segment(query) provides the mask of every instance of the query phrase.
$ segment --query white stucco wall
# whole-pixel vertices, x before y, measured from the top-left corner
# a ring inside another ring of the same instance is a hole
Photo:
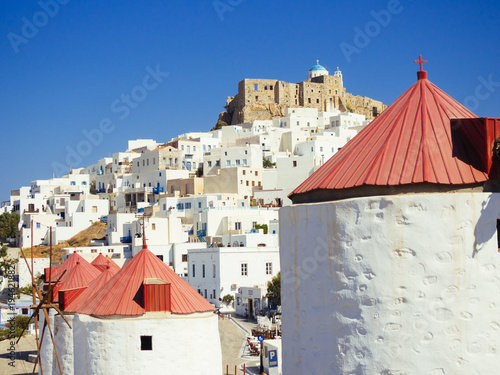
[[[79,314],[69,316],[74,330],[69,330],[63,320],[59,316],[54,320],[57,327],[56,341],[64,374],[90,374],[94,375],[137,374],[158,374],[162,373],[190,375],[222,375],[222,360],[217,315],[209,312],[184,315],[173,315],[161,313],[148,313],[147,317],[129,318],[119,317],[100,319]],[[141,351],[141,335],[152,336],[152,351]],[[51,367],[43,363],[44,374],[60,374],[55,361]]]
[[[496,223],[500,215],[500,194],[480,193],[449,193],[360,198],[334,202],[292,206],[281,209],[281,246],[283,337],[283,374],[325,374],[491,374],[498,365],[500,289],[500,256],[498,252]]]

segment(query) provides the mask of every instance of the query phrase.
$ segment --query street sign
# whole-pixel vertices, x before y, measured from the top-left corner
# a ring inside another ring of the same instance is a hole
[[[270,350],[268,351],[269,359],[269,367],[278,367],[278,361],[277,350]]]
[[[264,335],[263,336],[262,334],[258,336],[258,340],[259,342],[263,342],[265,338]]]

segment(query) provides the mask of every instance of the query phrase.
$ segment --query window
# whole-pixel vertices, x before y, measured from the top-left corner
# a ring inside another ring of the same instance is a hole
[[[258,91],[258,84],[254,84],[254,91]]]
[[[246,166],[247,164],[247,159],[243,159],[243,165]]]
[[[246,186],[249,186],[249,181],[247,179],[246,184]]]
[[[203,264],[202,267],[202,278],[205,278],[205,264]]]
[[[238,158],[236,161],[236,165],[240,165],[240,161]]]
[[[308,98],[308,103],[311,103],[311,98]]]
[[[319,103],[319,99],[316,99],[316,103]]]
[[[297,162],[295,159],[293,162],[293,167],[297,167]]]
[[[141,351],[151,351],[152,349],[152,336],[140,336],[141,344]]]
[[[241,222],[235,222],[235,230],[240,230],[241,228]]]
[[[187,202],[189,203],[185,203],[185,208],[187,209],[191,209],[191,203]]]
[[[37,222],[36,224],[36,228],[39,229],[40,227],[40,223]]]
[[[204,297],[207,298],[207,289],[205,289],[204,292]]]
[[[187,262],[188,260],[188,255],[186,254],[182,254],[182,262]]]
[[[159,258],[162,262],[164,258],[163,259],[163,255],[157,255],[158,259]]]
[[[156,230],[156,224],[154,223],[152,223],[151,228],[152,230]]]
[[[115,251],[112,249],[108,249],[108,253],[112,253]]]
[[[272,275],[272,262],[266,262],[266,275]]]
[[[201,208],[201,204],[202,206],[201,202],[198,202],[198,208]]]
[[[213,299],[217,299],[216,298],[215,288],[213,291]]]
[[[181,150],[184,151],[184,145],[181,145]]]
[[[255,171],[255,176],[258,176],[258,171]]]
[[[216,278],[216,266],[217,265],[213,264],[213,278]],[[215,297],[215,293],[214,291],[214,295]]]
[[[192,271],[193,277],[195,277],[195,273],[196,269],[195,268],[195,264],[193,264],[192,267]]]
[[[226,161],[226,165],[228,168],[231,164],[231,161],[229,160]]]
[[[91,253],[97,253],[97,249],[91,249]]]
[[[98,206],[92,206],[92,213],[97,213],[98,212],[97,207]]]
[[[242,263],[241,266],[241,275],[244,276],[248,276],[248,264],[246,263]]]
[[[210,161],[208,161],[208,167],[211,167],[212,166],[212,162]]]

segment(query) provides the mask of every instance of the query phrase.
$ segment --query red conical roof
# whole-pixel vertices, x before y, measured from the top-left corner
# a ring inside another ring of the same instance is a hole
[[[120,270],[120,267],[107,256],[106,257],[101,254],[103,253],[100,253],[91,263],[93,266],[97,268],[101,271],[105,271],[106,270],[108,266],[117,270]]]
[[[115,268],[107,265],[107,269],[103,272],[89,284],[85,289],[69,306],[65,308],[65,312],[77,312],[80,308],[94,299],[96,293],[118,272],[120,268]]]
[[[61,280],[53,289],[53,302],[59,302],[59,297],[58,292],[61,290],[73,289],[83,287],[88,285],[96,278],[102,273],[88,262],[82,263],[84,262],[77,261],[73,268],[65,274]]]
[[[452,144],[450,118],[477,118],[477,116],[426,79],[426,72],[422,71],[418,75],[420,79],[404,93],[379,116],[366,127],[321,167],[292,192],[290,196],[323,189],[344,189],[365,186],[393,186],[424,183],[455,185],[479,183],[488,180],[487,174],[458,159],[452,152]]]
[[[74,252],[60,265],[55,267],[51,267],[52,271],[51,272],[51,281],[54,283],[65,270],[66,272],[61,280],[61,283],[67,279],[69,273],[75,266],[79,262],[87,266],[92,267],[90,263],[78,254]],[[50,266],[49,268],[45,268],[45,272],[46,280],[44,281],[48,282]]]
[[[104,316],[109,315],[140,315],[145,314],[145,308],[138,303],[137,294],[145,279],[154,278],[170,283],[171,299],[171,313],[188,314],[198,312],[212,311],[214,307],[148,249],[143,249],[95,294],[94,298],[75,312],[90,315]]]

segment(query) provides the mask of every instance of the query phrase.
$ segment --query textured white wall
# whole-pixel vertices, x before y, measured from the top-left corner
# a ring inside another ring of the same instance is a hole
[[[68,329],[61,317],[57,317],[53,320],[56,327],[56,341],[64,374],[110,374],[158,374],[162,373],[190,375],[220,375],[222,371],[222,360],[217,315],[210,312],[190,315],[172,315],[166,319],[163,314],[148,314],[148,318],[132,318],[99,319],[79,314],[69,317],[73,330]],[[44,338],[43,357],[43,374],[59,374],[49,337]],[[140,335],[153,335],[153,351],[140,351]]]
[[[498,252],[496,223],[500,213],[500,194],[479,193],[457,194],[448,193],[361,198],[334,202],[286,207],[281,210],[281,247],[283,334],[283,373],[288,375],[321,374],[492,374],[498,366],[498,351],[500,327],[500,256]]]

